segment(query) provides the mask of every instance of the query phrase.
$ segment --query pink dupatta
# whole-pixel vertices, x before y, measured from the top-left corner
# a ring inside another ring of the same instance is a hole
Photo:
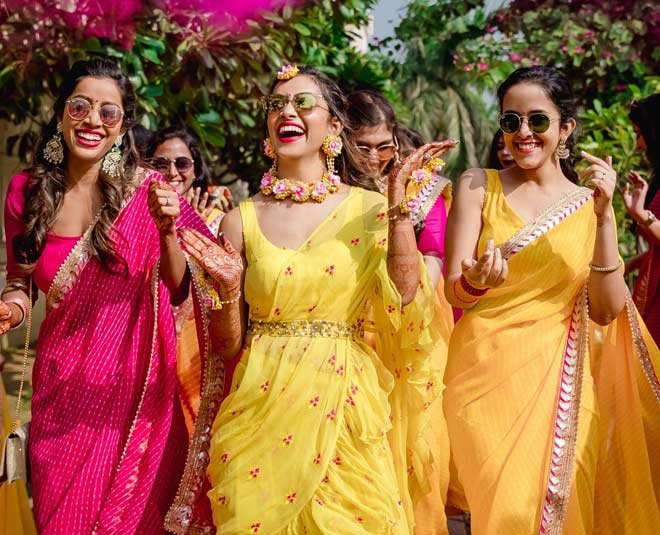
[[[159,277],[159,237],[147,208],[148,183],[160,176],[151,172],[124,205],[115,223],[118,252],[128,265],[128,274],[107,272],[89,251],[88,232],[79,240],[60,268],[47,295],[48,312],[41,327],[33,376],[32,419],[30,445],[34,510],[39,532],[43,534],[152,534],[164,531],[163,518],[175,494],[185,461],[188,439],[176,391],[176,337],[169,292]],[[191,227],[211,237],[204,223],[186,202],[182,201],[178,227]],[[208,345],[200,321],[200,343],[204,359]],[[195,312],[202,315],[197,293]]]

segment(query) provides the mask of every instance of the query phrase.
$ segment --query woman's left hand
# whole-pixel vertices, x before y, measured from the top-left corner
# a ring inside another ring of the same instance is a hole
[[[590,154],[583,150],[580,155],[593,164],[583,170],[579,177],[580,180],[589,177],[585,185],[594,187],[594,212],[597,217],[607,216],[611,213],[611,209],[614,192],[616,188],[617,176],[616,172],[612,166],[612,156],[607,156],[604,160]]]
[[[179,197],[173,187],[167,183],[159,181],[154,181],[149,184],[148,206],[149,211],[156,225],[161,236],[175,234],[176,228],[175,224],[180,212]]]
[[[243,264],[240,254],[234,248],[224,235],[220,233],[217,244],[194,229],[187,228],[182,231],[182,238],[186,251],[200,264],[213,280],[217,290],[223,300],[230,300],[240,288],[242,278]]]

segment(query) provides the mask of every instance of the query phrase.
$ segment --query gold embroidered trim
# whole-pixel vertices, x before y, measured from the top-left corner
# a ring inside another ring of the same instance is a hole
[[[92,255],[90,249],[90,237],[93,230],[100,217],[105,206],[103,206],[99,211],[96,216],[83,235],[76,243],[63,262],[60,266],[52,282],[46,295],[46,306],[47,310],[57,308],[66,295],[70,292],[77,281]],[[133,183],[128,190],[126,196],[122,202],[116,220],[130,201],[132,200],[137,189],[135,185],[138,179],[142,179],[145,174],[145,170],[138,167]]]
[[[652,390],[658,402],[660,403],[660,383],[657,376],[646,344],[643,338],[636,311],[631,295],[627,291],[626,300],[626,307],[627,315],[632,335],[634,345],[642,368]]]
[[[512,237],[500,246],[502,257],[508,259],[526,246],[545,234],[575,212],[586,203],[593,195],[592,191],[587,188],[579,188],[563,196],[558,200],[547,208],[539,215],[523,227]]]
[[[440,177],[437,183],[435,183],[429,195],[423,202],[421,206],[417,211],[413,213],[411,218],[414,226],[425,220],[438,199],[444,192],[447,187],[451,188],[451,180],[445,177]]]
[[[204,286],[199,284],[199,279],[204,276],[204,270],[191,258],[187,256],[188,265],[191,272],[192,285],[201,309],[204,344],[202,353],[205,365],[202,391],[198,413],[195,423],[183,475],[173,503],[166,515],[164,524],[167,531],[180,535],[211,535],[215,533],[215,527],[211,524],[203,524],[202,520],[194,517],[195,504],[200,499],[208,499],[202,495],[206,474],[206,470],[210,461],[209,453],[211,438],[211,430],[222,400],[225,382],[225,372],[224,361],[210,351],[208,326],[209,322],[209,311],[202,305],[208,297],[205,293]]]
[[[360,338],[364,336],[364,329],[355,325],[347,323],[322,320],[308,320],[274,321],[276,322],[251,320],[247,330],[247,335],[263,335],[279,337],[314,337],[337,338]]]
[[[573,478],[579,415],[585,358],[588,353],[588,332],[589,318],[587,285],[585,285],[576,299],[569,327],[562,365],[556,404],[550,463],[548,471],[546,493],[542,506],[540,523],[538,531],[539,535],[562,535],[562,526],[569,500]]]

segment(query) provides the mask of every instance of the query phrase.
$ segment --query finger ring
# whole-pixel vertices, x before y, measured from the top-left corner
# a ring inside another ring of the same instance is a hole
[[[426,161],[431,159],[431,156],[429,152],[425,152],[423,155],[423,159]]]

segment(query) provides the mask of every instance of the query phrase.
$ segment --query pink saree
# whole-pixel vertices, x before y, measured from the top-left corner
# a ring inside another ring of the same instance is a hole
[[[655,238],[645,236],[649,243],[649,248],[644,257],[634,289],[633,297],[647,327],[656,343],[660,345],[660,244],[655,243]],[[649,210],[660,218],[660,191],[654,197],[649,206]],[[646,230],[640,227],[643,236]]]
[[[41,327],[34,370],[30,451],[35,516],[39,533],[44,535],[79,534],[154,534],[164,532],[163,518],[174,497],[185,462],[188,438],[177,396],[175,327],[168,290],[159,277],[159,237],[147,208],[148,183],[160,176],[151,172],[127,200],[115,222],[117,250],[128,266],[128,274],[107,272],[89,251],[89,229],[79,240],[61,266],[47,294],[47,315]],[[203,222],[186,202],[181,202],[181,215],[176,225],[192,227],[210,236]]]

